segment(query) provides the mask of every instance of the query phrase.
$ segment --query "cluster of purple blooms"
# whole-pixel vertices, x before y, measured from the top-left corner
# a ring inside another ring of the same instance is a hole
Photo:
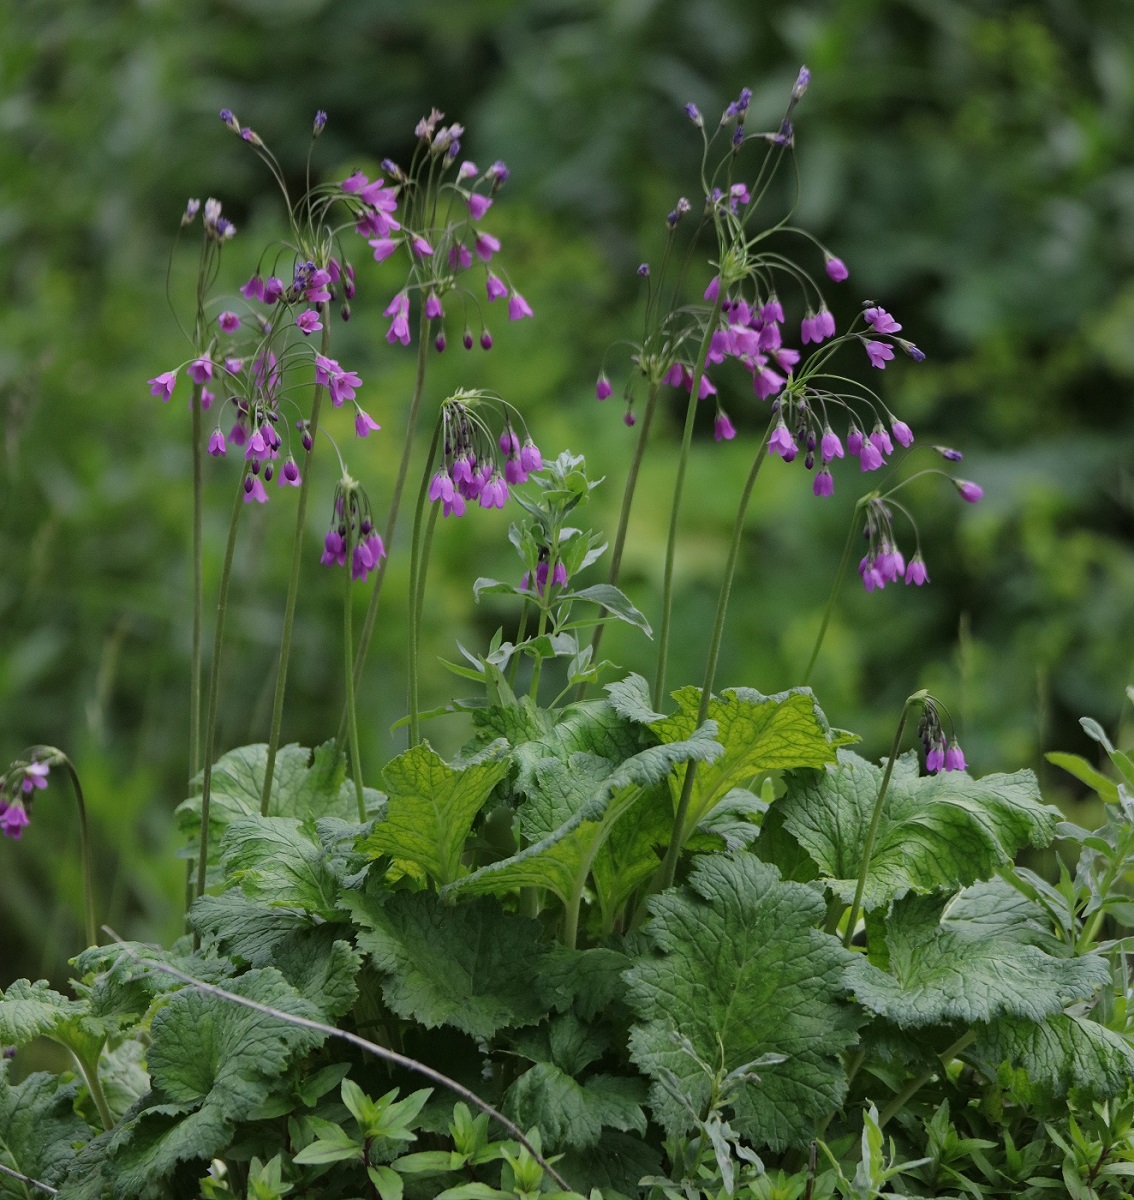
[[[470,397],[459,396],[447,400],[442,409],[442,460],[428,487],[429,501],[442,503],[443,516],[464,516],[469,502],[475,501],[483,508],[503,508],[508,498],[509,488],[526,482],[530,473],[542,469],[542,455],[529,435],[521,442],[513,427],[511,417],[505,413],[501,432],[496,439],[483,422],[479,403],[475,410],[467,401]],[[503,472],[499,469],[495,456],[495,445],[503,456]]]
[[[29,823],[29,807],[35,791],[46,789],[50,765],[43,761],[17,762],[0,782],[0,832],[11,839],[20,839],[23,830]]]
[[[344,475],[336,487],[331,525],[325,537],[324,548],[320,561],[325,566],[347,566],[348,549],[350,554],[351,580],[364,583],[370,574],[387,555],[382,538],[375,530],[367,496],[355,481]]]
[[[565,564],[561,561],[557,561],[552,571],[549,552],[545,546],[540,552],[540,558],[535,571],[535,579],[537,592],[541,597],[544,593],[550,576],[552,586],[566,586],[568,582],[568,576]],[[531,591],[531,572],[525,572],[521,580],[520,588],[525,591]]]
[[[917,731],[923,745],[927,771],[934,774],[944,771],[965,770],[967,765],[963,752],[955,736],[946,740],[942,720],[935,701],[930,696],[923,701],[923,713]]]
[[[860,561],[858,570],[866,591],[870,592],[902,579],[908,584],[920,586],[930,581],[919,547],[907,562],[897,545],[893,532],[892,505],[885,500],[877,496],[866,503],[864,536],[868,544],[867,552]]]

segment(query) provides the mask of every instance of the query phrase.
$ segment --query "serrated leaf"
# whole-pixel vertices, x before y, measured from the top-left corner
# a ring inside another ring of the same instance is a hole
[[[315,1005],[324,1020],[333,1020],[349,1011],[358,995],[355,979],[362,964],[362,958],[347,941],[336,938],[335,926],[324,925],[311,929],[296,930],[277,945],[271,959],[272,964],[295,990]]]
[[[385,1002],[397,1015],[415,1020],[429,1028],[449,1024],[476,1038],[490,1038],[501,1028],[536,1023],[548,1011],[531,986],[543,950],[538,922],[503,911],[495,901],[486,898],[454,906],[445,905],[432,893],[398,892],[381,901],[356,893],[345,901],[361,926],[356,942],[386,977],[382,987]]]
[[[341,920],[341,914],[336,907],[340,882],[331,866],[327,852],[313,837],[314,827],[290,817],[257,817],[234,820],[228,827],[221,842],[221,864],[226,881],[238,886],[245,896],[270,906],[303,910],[322,920]]]
[[[599,1189],[602,1195],[612,1200],[640,1195],[639,1181],[646,1177],[660,1175],[663,1169],[660,1151],[644,1138],[605,1128],[598,1143],[586,1149],[568,1148],[556,1167],[583,1195],[593,1194],[592,1189]]]
[[[632,962],[626,954],[609,947],[593,947],[581,951],[555,945],[543,958],[540,971],[533,982],[546,1006],[562,1013],[573,1009],[585,1021],[593,1020],[623,994],[626,988],[621,975]]]
[[[6,1064],[0,1061],[0,1163],[46,1184],[57,1186],[66,1176],[76,1157],[75,1145],[88,1141],[92,1133],[86,1123],[73,1109],[79,1088],[75,1082],[65,1082],[57,1075],[37,1071],[15,1085],[8,1082]],[[26,1196],[24,1186],[0,1174],[0,1196]]]
[[[832,937],[812,927],[823,919],[825,906],[813,888],[781,881],[775,868],[744,852],[734,856],[712,855],[695,859],[688,886],[652,897],[647,932],[658,948],[656,956],[639,958],[626,974],[630,1004],[640,1018],[630,1034],[631,1059],[654,1081],[650,1096],[655,1118],[674,1134],[692,1129],[694,1112],[703,1116],[711,1094],[708,1072],[733,1070],[768,1053],[787,1055],[784,1062],[759,1069],[761,1082],[742,1082],[733,1102],[735,1130],[750,1141],[780,1149],[811,1137],[819,1120],[842,1102],[847,1085],[840,1054],[855,1041],[858,1018],[844,1001],[844,971],[852,956]],[[688,1040],[700,1063],[679,1045],[678,1036]],[[662,1081],[675,1083],[683,1099],[674,1098]]]
[[[920,778],[916,756],[907,753],[895,763],[870,861],[862,903],[869,910],[912,892],[952,891],[993,875],[997,868],[1010,863],[1022,847],[1049,845],[1061,816],[1056,808],[1042,804],[1035,776],[1029,771],[991,775],[976,781],[961,771]],[[797,772],[789,777],[786,793],[774,804],[786,828],[812,858],[830,887],[847,903],[852,900],[858,880],[866,838],[881,783],[882,769],[842,749],[836,767],[818,772]]]
[[[493,742],[474,758],[457,767],[450,766],[425,742],[394,758],[384,769],[383,778],[388,791],[387,803],[378,821],[359,844],[359,849],[374,859],[385,853],[396,860],[414,864],[439,884],[449,883],[462,873],[461,856],[474,820],[509,767],[508,744],[502,739]]]
[[[582,1085],[551,1062],[537,1063],[515,1081],[503,1098],[504,1112],[515,1121],[539,1127],[546,1151],[569,1147],[581,1150],[598,1142],[603,1126],[611,1126],[623,1131],[645,1132],[646,1120],[641,1104],[645,1097],[645,1089],[640,1080],[607,1076],[598,1076]]]
[[[938,897],[910,897],[896,904],[885,926],[890,968],[885,972],[861,958],[849,968],[847,978],[859,1003],[903,1028],[958,1022],[985,1022],[1008,1016],[1040,1021],[1091,995],[1111,978],[1109,967],[1101,957],[1056,958],[1017,938],[989,936],[986,924],[941,916],[945,901]]]
[[[610,584],[597,584],[579,590],[566,593],[560,598],[564,600],[582,600],[595,603],[619,619],[641,629],[648,637],[652,637],[652,630],[644,615],[632,604],[627,596],[619,589]]]
[[[206,894],[197,899],[189,911],[190,926],[204,937],[210,937],[233,958],[253,966],[266,966],[271,964],[275,948],[297,930],[311,928],[312,918],[306,911],[272,907],[251,900],[237,889],[216,895]]]
[[[711,767],[698,766],[689,805],[685,828],[686,837],[733,788],[746,787],[756,775],[766,771],[821,767],[834,762],[839,738],[832,734],[809,689],[795,689],[768,697],[748,688],[727,689],[709,700],[708,719],[714,721],[724,752]],[[646,720],[653,733],[667,744],[689,736],[697,722],[702,690],[689,686],[672,694],[678,710],[673,715],[657,719],[650,711],[639,687],[624,680],[624,686],[611,694],[611,703],[629,719]],[[684,782],[684,769],[678,771],[670,785],[676,807]]]
[[[70,1000],[54,991],[44,979],[33,983],[25,978],[12,983],[0,996],[0,1044],[22,1046],[38,1037],[47,1037],[76,1052],[88,1062],[96,1061],[102,1045],[108,1035],[117,1029],[118,1022],[112,1018],[93,1017],[86,1002]]]
[[[1126,1090],[1134,1073],[1134,1049],[1127,1039],[1096,1022],[1073,1014],[1059,1013],[1040,1023],[1012,1018],[998,1020],[982,1030],[969,1053],[993,1079],[1000,1064],[1005,1063],[1027,1074],[1029,1099],[1061,1097],[1073,1088],[1083,1090],[1095,1098],[1110,1097]]]

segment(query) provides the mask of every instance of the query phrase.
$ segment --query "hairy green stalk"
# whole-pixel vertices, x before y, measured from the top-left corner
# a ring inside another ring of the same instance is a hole
[[[907,719],[911,707],[922,702],[927,694],[923,689],[909,697],[904,703],[886,765],[863,847],[862,862],[853,899],[848,913],[843,939],[843,945],[849,948],[853,939],[868,875],[871,858],[895,761],[899,753]]]
[[[99,1079],[97,1061],[89,1062],[83,1057],[72,1051],[72,1055],[87,1086],[98,1113],[100,1121],[104,1130],[114,1129],[115,1121]]]
[[[424,389],[428,348],[428,341],[431,323],[423,311],[419,325],[418,354],[414,389],[411,398],[401,456],[390,503],[383,540],[388,555],[377,564],[369,603],[360,633],[354,660],[354,688],[359,688],[368,649],[377,617],[387,564],[392,553],[400,507],[415,439],[417,422]],[[342,742],[347,716],[344,708],[337,741]]]
[[[718,603],[700,697],[696,727],[702,725],[708,716],[733,581],[743,538],[744,521],[754,487],[768,452],[768,440],[777,417],[773,415],[764,434],[741,493]],[[686,765],[686,772],[675,816],[669,845],[660,871],[659,880],[661,891],[672,885],[679,856],[686,837],[685,826],[695,778],[696,764],[691,762]]]
[[[844,549],[834,582],[824,612],[811,655],[802,677],[802,686],[807,686],[816,663],[848,568],[858,526],[859,514],[868,497],[862,497],[856,503],[852,516]]]
[[[428,492],[431,471],[440,442],[444,413],[439,411],[424,469],[416,505],[411,543],[408,665],[409,669],[409,747],[417,745],[420,740],[420,725],[418,703],[418,665],[421,616],[418,603],[419,589],[419,573],[424,573],[424,566],[421,562],[421,523]]]
[[[203,612],[203,484],[201,439],[202,433],[201,400],[203,385],[198,384],[193,387],[191,399],[192,425],[191,429],[193,501],[192,550],[192,626],[191,641],[189,779],[201,769],[201,691],[202,669],[201,659]]]
[[[348,519],[346,539],[346,559],[344,609],[344,668],[349,738],[349,754],[360,824],[367,820],[361,772],[359,741],[358,737],[353,664],[354,660],[352,624],[352,554],[353,550],[351,525]]]
[[[238,527],[244,504],[244,483],[250,471],[250,464],[246,461],[239,480],[230,521],[219,586],[204,732],[205,740],[200,819],[201,823],[198,853],[196,894],[198,898],[204,894],[206,885],[212,774],[215,755],[216,724],[224,630]],[[199,946],[199,934],[194,934],[194,947]]]
[[[662,612],[658,636],[658,658],[653,695],[653,707],[659,710],[665,694],[665,681],[667,668],[672,604],[673,576],[677,531],[685,476],[690,450],[698,402],[698,395],[712,336],[718,326],[725,288],[721,286],[707,322],[692,376],[686,417],[674,486],[667,540],[663,584]]]
[[[267,816],[270,807],[271,789],[282,724],[283,708],[302,558],[307,500],[311,484],[312,464],[317,437],[320,409],[325,386],[316,382],[308,426],[311,448],[306,451],[301,483],[297,500],[296,523],[275,687],[272,716],[260,809],[261,816]],[[330,322],[329,317],[324,325],[321,342],[321,353],[325,358],[330,352]]]

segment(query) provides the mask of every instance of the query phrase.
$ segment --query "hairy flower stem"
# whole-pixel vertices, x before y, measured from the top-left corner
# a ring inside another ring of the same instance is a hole
[[[316,383],[307,431],[309,435],[311,448],[306,451],[296,510],[296,522],[290,573],[280,645],[271,723],[260,808],[261,816],[268,816],[275,761],[281,734],[283,707],[302,558],[307,500],[311,484],[312,464],[317,437],[320,409],[325,387]],[[328,357],[330,346],[330,321],[328,316],[321,338],[321,354]]]
[[[416,746],[420,740],[420,726],[418,706],[418,663],[421,615],[418,603],[419,589],[419,572],[424,572],[424,566],[421,561],[421,524],[429,486],[431,472],[440,442],[444,414],[439,412],[426,460],[415,511],[411,545],[409,595],[409,635],[408,656],[409,678],[409,747]]]
[[[862,849],[862,862],[854,896],[848,913],[843,939],[843,945],[849,948],[853,939],[868,875],[871,858],[895,761],[899,752],[906,723],[911,707],[922,702],[928,694],[923,690],[910,696],[904,703],[882,779],[871,820]]]
[[[674,487],[667,541],[663,585],[662,612],[658,636],[658,660],[653,695],[653,707],[659,710],[665,693],[665,680],[667,667],[672,604],[673,573],[677,531],[686,469],[691,445],[700,388],[710,343],[719,321],[724,293],[723,286],[719,291],[708,319],[692,375],[688,406]]]
[[[60,752],[56,752],[59,761],[65,768],[71,783],[79,818],[81,869],[82,869],[86,936],[88,946],[97,945],[97,925],[95,913],[92,858],[89,825],[83,794],[77,772],[70,758]]]
[[[768,451],[768,439],[778,418],[772,416],[741,492],[712,633],[695,728],[701,726],[708,716],[732,586],[743,537],[743,527],[751,495]],[[696,762],[686,764],[686,773],[674,820],[670,842],[659,875],[660,891],[673,884],[677,861],[686,837],[685,826],[695,778]]]
[[[353,550],[351,526],[348,521],[346,539],[346,561],[343,629],[344,635],[344,670],[349,738],[349,755],[360,824],[366,824],[366,812],[361,772],[353,671],[354,654],[353,649],[352,617],[353,585],[351,567]]]
[[[807,686],[816,663],[848,568],[858,526],[859,514],[868,497],[861,497],[856,503],[852,516],[843,553],[808,663],[802,677],[801,686]]]
[[[192,478],[193,488],[192,563],[192,626],[191,641],[189,778],[193,778],[201,768],[201,690],[202,670],[201,657],[203,614],[203,484],[201,438],[202,431],[201,404],[203,384],[195,384],[191,398]]]
[[[200,818],[201,822],[197,869],[196,898],[205,893],[207,868],[212,774],[215,752],[216,722],[224,629],[237,533],[244,502],[244,483],[250,470],[250,463],[246,461],[238,485],[231,518],[219,585],[204,733],[205,739]],[[194,948],[199,947],[199,933],[194,934]]]
[[[633,500],[641,463],[643,459],[661,384],[655,381],[650,384],[638,436],[625,483],[618,526],[613,544],[608,582],[613,586],[617,586]],[[591,663],[596,664],[606,622],[596,624],[591,642]],[[576,700],[580,701],[584,699],[588,683],[584,681],[578,688]]]
[[[419,325],[418,354],[414,389],[410,401],[403,447],[388,513],[383,539],[387,554],[377,565],[369,603],[360,633],[354,661],[354,685],[356,690],[360,684],[366,656],[376,621],[386,568],[392,553],[400,505],[413,449],[419,412],[424,389],[428,348],[428,339],[431,323],[423,310]],[[337,741],[341,743],[344,735],[347,716],[344,708]]]
[[[878,1120],[879,1128],[883,1128],[889,1120],[902,1111],[908,1102],[916,1092],[944,1069],[975,1040],[978,1032],[974,1029],[966,1032],[937,1057],[941,1065],[928,1068],[906,1084],[891,1100],[881,1112]]]

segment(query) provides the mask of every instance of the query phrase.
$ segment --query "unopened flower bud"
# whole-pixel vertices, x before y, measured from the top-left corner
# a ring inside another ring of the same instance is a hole
[[[684,110],[689,119],[699,128],[703,128],[703,118],[697,106],[691,102],[685,104]]]
[[[791,95],[792,101],[797,101],[803,96],[807,89],[812,75],[806,66],[801,66],[796,80],[793,86]]]
[[[327,113],[322,110],[318,110],[315,116],[313,126],[313,137],[318,137],[321,133],[327,122]]]
[[[231,131],[239,134],[241,130],[240,124],[231,109],[225,108],[219,112],[220,119]]]
[[[181,219],[181,226],[184,227],[191,223],[200,209],[201,205],[201,200],[192,198],[187,201],[186,208]]]

